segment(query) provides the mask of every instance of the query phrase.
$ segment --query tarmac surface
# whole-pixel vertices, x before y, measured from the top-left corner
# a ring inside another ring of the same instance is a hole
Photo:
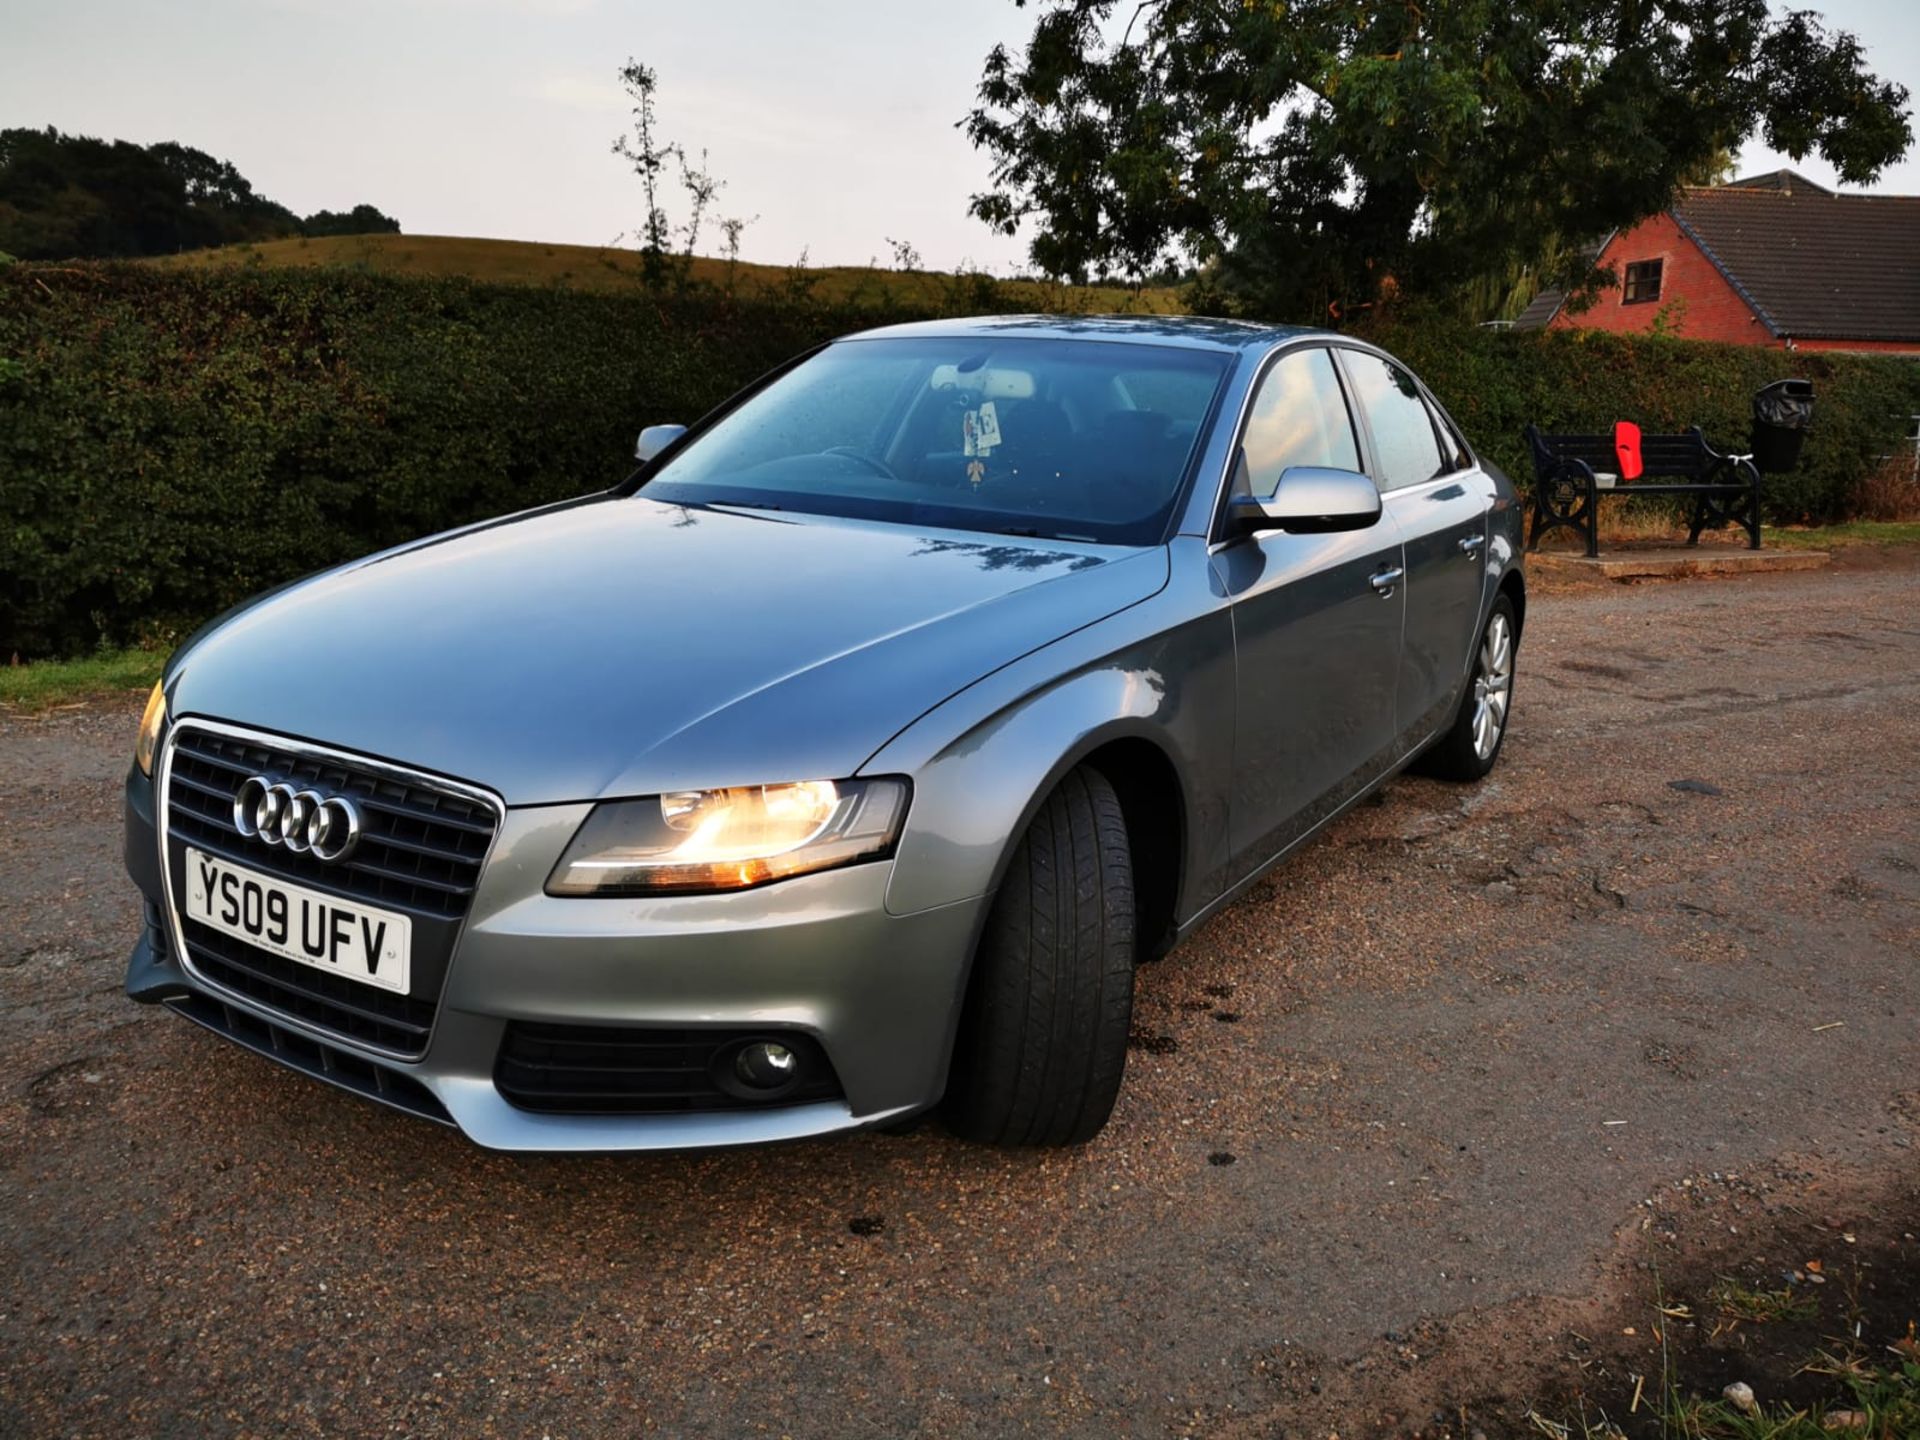
[[[1718,1186],[1741,1228],[1819,1205],[1862,1232],[1907,1228],[1920,1093],[1920,574],[1910,565],[1538,594],[1521,644],[1514,725],[1500,767],[1472,790],[1407,777],[1350,814],[1139,981],[1135,1045],[1115,1122],[1082,1150],[1008,1153],[965,1146],[939,1129],[698,1156],[507,1157],[303,1079],[119,993],[139,913],[120,861],[119,806],[139,699],[0,720],[0,1436],[1150,1435],[1444,1433],[1471,1394],[1490,1432],[1519,1421],[1579,1313],[1609,1314],[1632,1284],[1651,1197]]]

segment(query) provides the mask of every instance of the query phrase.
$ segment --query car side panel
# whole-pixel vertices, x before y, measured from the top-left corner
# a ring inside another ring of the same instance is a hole
[[[1525,512],[1520,495],[1510,479],[1495,465],[1483,459],[1479,463],[1490,485],[1489,542],[1486,560],[1486,593],[1483,607],[1490,604],[1492,597],[1506,573],[1522,571]]]
[[[1363,530],[1324,535],[1294,535],[1274,530],[1225,544],[1212,559],[1232,603],[1236,645],[1237,713],[1230,824],[1234,880],[1267,862],[1384,772],[1396,758],[1395,691],[1401,656],[1405,593],[1401,584],[1382,595],[1370,577],[1402,564],[1400,539],[1391,515]]]
[[[914,776],[915,791],[886,899],[889,913],[907,914],[989,893],[1030,817],[1060,776],[1105,742],[1135,737],[1156,745],[1171,763],[1183,789],[1182,879],[1176,913],[1184,918],[1224,889],[1228,853],[1226,796],[1233,742],[1233,643],[1230,617],[1199,537],[1176,537],[1170,546],[1172,579],[1157,596],[1024,658],[956,695],[896,737],[866,762],[861,774],[904,773]]]
[[[1398,524],[1404,545],[1406,576],[1406,623],[1396,703],[1397,731],[1412,744],[1445,726],[1458,702],[1485,605],[1485,565],[1488,513],[1493,498],[1491,481],[1476,467],[1387,493],[1382,499],[1387,512]]]

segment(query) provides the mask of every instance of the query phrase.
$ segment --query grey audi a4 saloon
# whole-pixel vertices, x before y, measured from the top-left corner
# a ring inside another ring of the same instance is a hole
[[[1517,496],[1410,371],[1374,346],[1336,334],[1194,319],[1013,317],[899,326],[856,335],[802,355],[693,425],[643,431],[637,470],[617,488],[429,538],[290,584],[219,618],[179,650],[149,702],[126,787],[127,864],[147,903],[125,986],[264,1056],[502,1149],[599,1151],[761,1143],[891,1123],[939,1104],[960,1135],[1005,1144],[1079,1143],[1107,1121],[1123,1076],[1135,965],[1163,953],[1344,808],[1405,765],[1470,782],[1493,767],[1506,730],[1525,605]]]

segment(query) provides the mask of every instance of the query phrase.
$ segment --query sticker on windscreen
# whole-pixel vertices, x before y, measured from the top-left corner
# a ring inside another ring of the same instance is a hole
[[[990,455],[991,450],[1003,443],[994,401],[987,400],[982,403],[977,413],[975,442],[982,455]]]

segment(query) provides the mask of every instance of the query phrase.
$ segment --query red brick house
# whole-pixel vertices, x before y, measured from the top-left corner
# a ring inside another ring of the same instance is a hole
[[[1785,170],[1721,186],[1688,188],[1672,209],[1602,241],[1598,260],[1614,269],[1619,282],[1577,316],[1565,309],[1561,292],[1542,292],[1515,323],[1516,328],[1590,328],[1629,333],[1660,327],[1683,337],[1793,349],[1920,353],[1920,197],[1836,194]]]

